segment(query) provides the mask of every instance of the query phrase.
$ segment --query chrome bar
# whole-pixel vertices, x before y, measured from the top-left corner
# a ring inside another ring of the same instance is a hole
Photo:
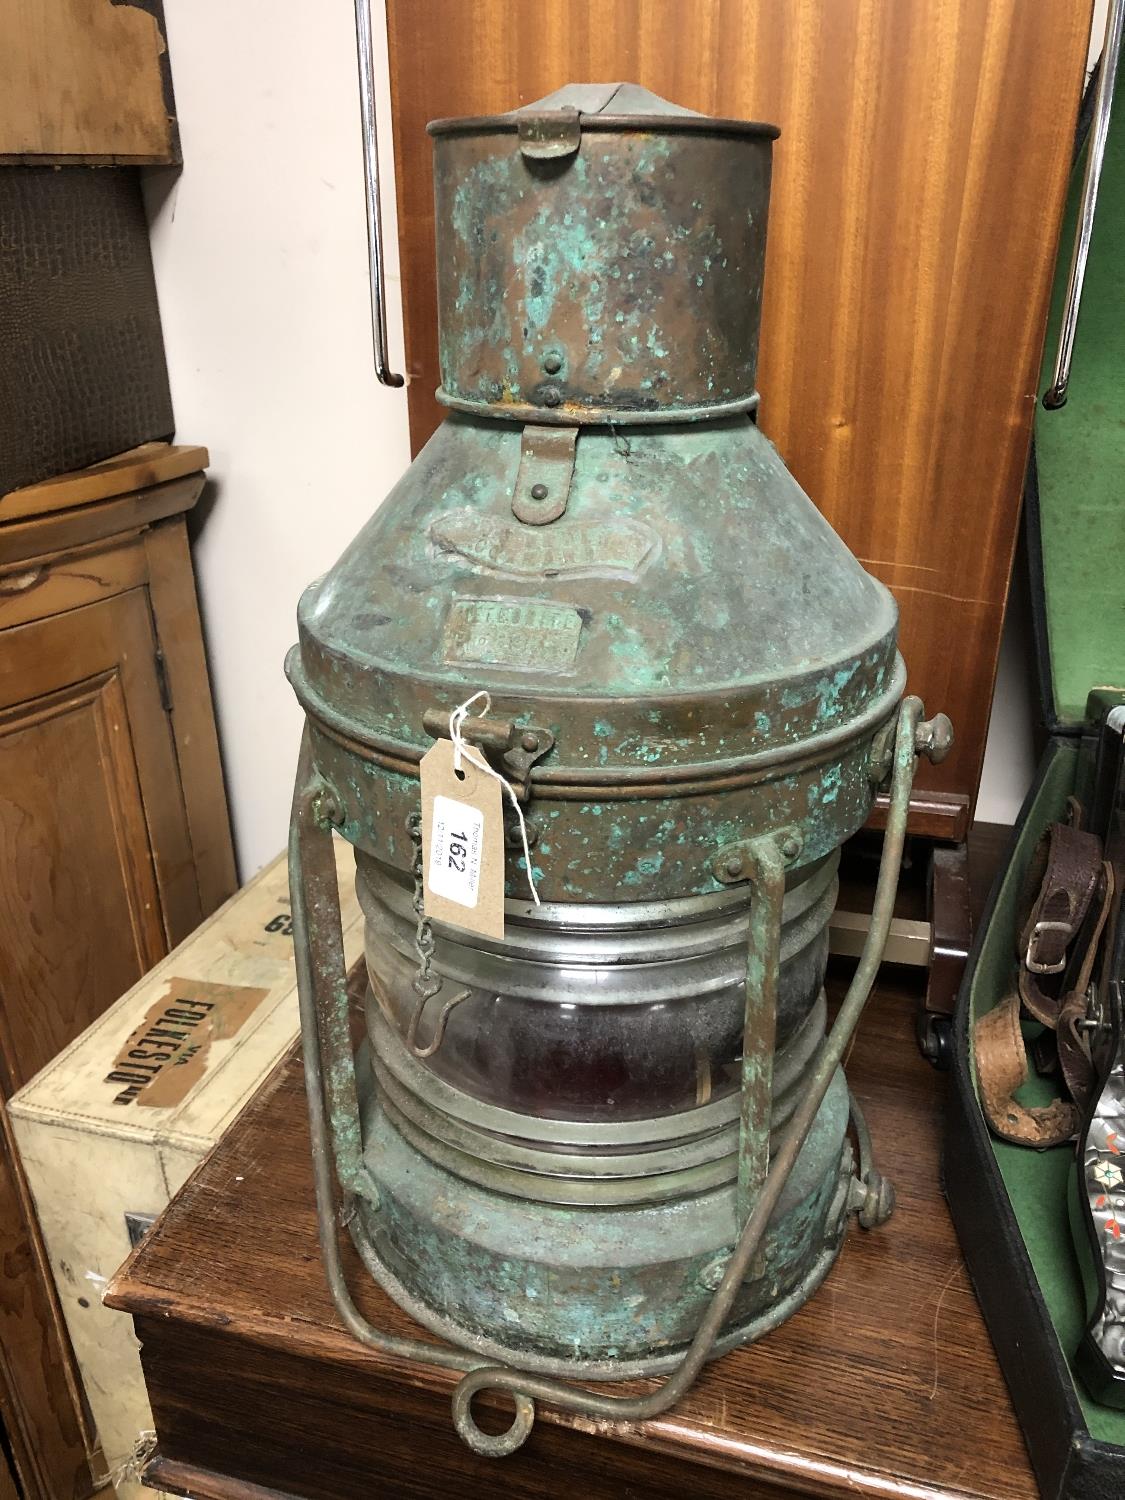
[[[372,336],[376,376],[383,385],[400,389],[404,384],[404,377],[389,370],[388,343],[379,172],[377,123],[373,71],[373,38],[370,0],[355,0],[355,18],[362,131],[367,225]]]
[[[1084,174],[1077,232],[1070,265],[1053,375],[1049,386],[1042,399],[1045,408],[1052,410],[1062,407],[1066,402],[1085,275],[1107,140],[1125,19],[1125,0],[1110,0],[1106,20],[1106,28]]]

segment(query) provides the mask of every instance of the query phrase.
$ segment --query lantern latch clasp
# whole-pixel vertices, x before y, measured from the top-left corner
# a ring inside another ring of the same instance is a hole
[[[581,141],[581,114],[572,105],[559,109],[546,109],[531,111],[519,111],[517,115],[519,146],[522,155],[537,160],[557,160],[569,158],[578,151]]]
[[[512,501],[512,511],[518,520],[528,525],[544,525],[558,519],[567,508],[575,465],[578,428],[529,424],[523,428],[520,459]]]
[[[533,765],[554,747],[555,737],[552,732],[540,726],[490,716],[466,717],[459,726],[463,739],[486,755],[502,772],[522,803],[530,796],[530,775]],[[434,739],[450,737],[449,714],[446,709],[432,708],[424,711],[423,727]]]

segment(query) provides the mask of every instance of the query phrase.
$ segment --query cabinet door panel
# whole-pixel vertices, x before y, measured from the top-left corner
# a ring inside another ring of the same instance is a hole
[[[107,1007],[168,949],[170,905],[178,925],[200,919],[170,726],[161,702],[154,662],[155,643],[144,593],[137,589],[114,599],[0,634],[0,1039],[10,1088],[18,1087]]]

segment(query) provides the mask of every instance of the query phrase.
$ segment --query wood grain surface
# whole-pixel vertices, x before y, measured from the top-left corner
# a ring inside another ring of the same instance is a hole
[[[24,563],[108,537],[122,537],[174,515],[182,514],[194,507],[204,487],[205,475],[196,473],[185,477],[79,508],[65,509],[32,518],[16,519],[0,526],[0,564]]]
[[[4,1451],[0,1447],[0,1500],[20,1500],[12,1471]]]
[[[713,1364],[679,1407],[661,1419],[624,1429],[593,1426],[544,1408],[528,1446],[500,1464],[471,1455],[451,1431],[448,1402],[453,1376],[370,1353],[344,1332],[330,1304],[317,1251],[301,1068],[295,1059],[285,1064],[180,1194],[111,1288],[109,1301],[135,1314],[159,1439],[159,1459],[149,1478],[215,1500],[253,1496],[255,1486],[307,1497],[478,1495],[615,1497],[774,1495],[787,1491],[832,1496],[988,1497],[992,1500],[1030,1500],[1036,1492],[1020,1434],[957,1245],[937,1179],[943,1080],[920,1059],[913,1040],[912,1013],[919,991],[887,980],[874,997],[849,1061],[849,1074],[874,1132],[880,1166],[895,1180],[899,1206],[889,1225],[868,1235],[855,1229],[819,1295],[776,1333]],[[362,1311],[382,1329],[425,1338],[367,1277],[348,1248],[348,1277]]]
[[[1091,0],[1033,5],[1013,0],[612,0],[562,0],[539,6],[511,0],[387,0],[411,432],[417,449],[438,423],[433,201],[428,118],[509,110],[573,81],[631,79],[696,110],[778,123],[760,354],[761,423],[801,483],[867,568],[892,589],[902,610],[901,643],[913,690],[954,719],[958,745],[942,767],[921,769],[919,786],[975,801],[984,749],[1058,235],[1089,33]]]
[[[201,910],[204,916],[219,906],[238,886],[224,781],[192,561],[184,518],[178,515],[144,531],[143,542],[152,611],[158,627],[170,715]],[[192,929],[184,928],[176,942]]]
[[[209,454],[204,447],[155,441],[144,444],[96,464],[0,495],[0,521],[7,521],[92,503],[147,488],[203,470],[209,464]]]
[[[161,0],[124,4],[116,0],[0,0],[0,161],[108,162],[166,164],[179,160]]]
[[[0,995],[0,1408],[25,1500],[77,1500],[93,1487],[86,1455],[95,1449],[32,1208],[8,1133],[2,1100],[39,1070],[235,888],[234,864],[183,514],[201,493],[203,475],[193,474],[120,497],[0,523]]]
[[[0,844],[10,853],[0,864],[0,950],[4,957],[4,993],[0,1016],[0,1048],[8,1065],[10,1090],[19,1088],[164,954],[166,944],[138,764],[143,764],[145,717],[164,720],[156,684],[135,684],[127,670],[131,659],[152,661],[151,624],[139,590],[118,598],[4,632],[0,675]],[[148,778],[167,774],[164,754]]]

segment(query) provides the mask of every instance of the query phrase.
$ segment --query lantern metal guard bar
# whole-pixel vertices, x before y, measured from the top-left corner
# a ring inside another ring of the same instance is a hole
[[[386,1353],[464,1372],[452,1402],[457,1431],[480,1454],[512,1453],[532,1428],[534,1400],[606,1420],[639,1421],[668,1409],[711,1357],[774,1328],[816,1290],[839,1252],[850,1215],[873,1228],[894,1206],[840,1065],[883,952],[900,868],[915,756],[945,754],[951,727],[904,693],[894,602],[833,534],[754,423],[757,339],[773,127],[694,115],[631,85],[577,86],[506,116],[437,122],[434,132],[442,392],[451,414],[339,562],[305,593],[287,672],[307,716],[289,846],[294,926],[321,1249],[336,1308],[357,1339]],[[508,784],[525,817],[507,827],[505,935],[492,939],[430,920],[423,903],[418,766],[429,742],[452,733],[451,712],[481,689],[490,695],[459,732]],[[840,844],[862,826],[882,784],[891,799],[869,940],[831,1032],[822,990]],[[353,1058],[332,837],[352,843],[366,931],[366,1040]],[[344,1281],[337,1234],[344,1223],[375,1281],[444,1345],[382,1335],[359,1313]],[[515,1421],[497,1437],[478,1428],[470,1403],[482,1388],[514,1396]],[[645,1398],[614,1398],[568,1383],[666,1376]]]

